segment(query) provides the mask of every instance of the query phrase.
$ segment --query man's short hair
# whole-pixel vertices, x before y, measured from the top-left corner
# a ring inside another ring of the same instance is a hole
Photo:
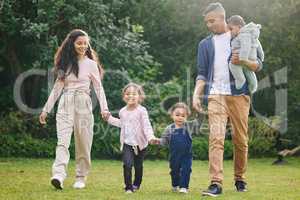
[[[214,12],[216,12],[223,13],[225,17],[225,10],[221,3],[217,2],[215,3],[210,3],[206,8],[203,13],[203,16],[205,16],[209,13],[213,11]]]
[[[234,15],[230,17],[227,21],[228,24],[231,24],[236,26],[240,26],[242,27],[246,24],[243,18],[244,17],[242,17],[239,15]]]

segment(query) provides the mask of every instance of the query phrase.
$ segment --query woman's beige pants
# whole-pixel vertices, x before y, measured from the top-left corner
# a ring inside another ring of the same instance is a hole
[[[52,178],[57,178],[62,181],[66,178],[67,174],[67,166],[69,161],[70,155],[68,150],[70,143],[73,130],[74,130],[75,148],[76,172],[76,180],[80,181],[85,181],[85,179],[88,174],[91,164],[91,160],[90,155],[92,143],[93,136],[93,132],[94,120],[92,112],[92,104],[90,96],[86,92],[75,90],[71,91],[64,91],[59,102],[58,109],[56,116],[57,136],[58,141],[56,148],[56,157],[52,167]]]

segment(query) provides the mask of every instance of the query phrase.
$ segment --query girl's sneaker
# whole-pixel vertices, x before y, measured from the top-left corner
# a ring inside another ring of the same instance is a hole
[[[133,185],[132,188],[133,192],[137,192],[135,191],[139,190],[139,186]]]
[[[125,194],[130,194],[134,192],[131,190],[125,190]]]
[[[184,188],[180,188],[179,191],[179,193],[182,193],[187,194],[188,193],[188,189]]]

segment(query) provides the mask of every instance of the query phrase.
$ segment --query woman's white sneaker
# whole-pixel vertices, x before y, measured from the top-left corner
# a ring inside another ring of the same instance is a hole
[[[76,189],[81,189],[85,188],[85,183],[81,181],[77,181],[73,184],[73,188]]]

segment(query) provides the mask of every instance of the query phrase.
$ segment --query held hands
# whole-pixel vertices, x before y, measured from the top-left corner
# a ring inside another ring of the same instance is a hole
[[[44,111],[40,114],[39,119],[40,124],[45,125],[46,124],[47,112],[44,112]]]
[[[155,139],[152,139],[148,142],[152,145],[159,145],[160,143],[160,139],[158,138],[153,138]]]
[[[101,112],[101,115],[104,121],[108,121],[109,118],[111,114],[108,110],[104,110],[106,111]]]

